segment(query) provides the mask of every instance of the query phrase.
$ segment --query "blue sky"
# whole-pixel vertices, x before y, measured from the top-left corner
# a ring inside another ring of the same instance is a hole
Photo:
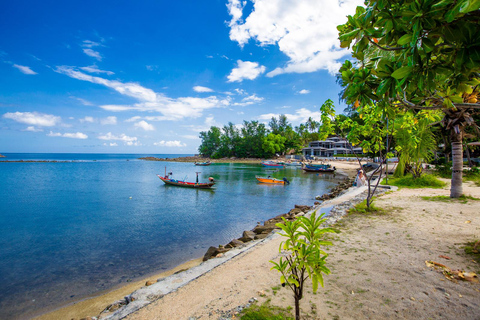
[[[336,25],[343,23],[361,1],[303,0],[270,0],[242,1],[238,0],[180,1],[50,1],[0,0],[0,152],[149,153],[196,153],[200,143],[199,132],[207,130],[213,125],[221,127],[229,122],[239,125],[245,120],[256,120],[267,123],[271,117],[285,114],[294,126],[311,117],[319,121],[319,108],[326,99],[333,99],[340,113],[345,108],[338,101],[339,86],[335,82],[335,73],[342,61],[349,57],[348,51],[339,48]]]

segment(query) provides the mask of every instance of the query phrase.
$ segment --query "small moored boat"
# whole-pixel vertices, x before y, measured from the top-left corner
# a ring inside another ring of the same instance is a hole
[[[209,176],[209,182],[205,183],[199,183],[198,178],[198,174],[201,172],[196,172],[196,182],[190,182],[178,180],[171,178],[172,174],[171,172],[167,174],[165,171],[165,176],[157,175],[165,184],[170,185],[192,188],[207,189],[211,188],[215,183],[213,178]]]
[[[304,171],[309,172],[333,172],[337,169],[329,164],[316,164],[310,165],[304,164],[302,168]]]
[[[284,184],[289,184],[289,182],[286,178],[280,179],[273,178],[269,176],[267,177],[256,176],[256,179],[261,183],[277,184],[281,184],[286,185]]]
[[[261,162],[262,166],[269,167],[282,167],[282,169],[285,165],[283,164],[271,161],[263,161],[265,162]]]
[[[211,164],[211,162],[209,161],[205,161],[207,162],[201,162],[200,163],[198,162],[193,163],[197,166],[207,166]]]

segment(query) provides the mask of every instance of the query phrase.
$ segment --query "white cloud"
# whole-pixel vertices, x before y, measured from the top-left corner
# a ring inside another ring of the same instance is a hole
[[[23,131],[36,132],[42,132],[43,130],[44,129],[33,127],[35,126],[29,126]]]
[[[212,92],[215,91],[207,87],[199,86],[194,86],[193,89],[194,91],[199,92]]]
[[[99,46],[103,46],[103,44],[89,40],[84,40],[82,44],[82,47],[86,48],[90,48]]]
[[[112,75],[115,73],[111,71],[107,71],[98,69],[98,67],[94,65],[91,66],[84,67],[80,67],[80,69],[90,73],[104,73],[108,75]]]
[[[243,47],[251,38],[261,46],[276,45],[290,59],[285,66],[279,67],[266,75],[272,77],[284,73],[299,73],[312,72],[320,70],[328,70],[332,75],[338,71],[340,64],[338,60],[349,54],[348,50],[339,48],[337,25],[345,23],[347,14],[354,14],[356,6],[362,5],[363,1],[357,0],[334,1],[328,0],[259,0],[253,1],[253,8],[246,18],[242,19],[246,3],[239,0],[229,0],[227,6],[229,13],[233,19],[229,22],[230,32],[230,39],[239,43]]]
[[[222,108],[230,105],[230,97],[220,99],[215,96],[211,96],[203,98],[189,97],[170,98],[161,93],[157,93],[136,83],[123,83],[119,81],[106,79],[86,74],[77,70],[73,67],[65,66],[58,66],[55,71],[76,79],[102,85],[115,90],[123,95],[131,97],[139,101],[138,103],[127,105],[104,105],[100,106],[102,109],[115,112],[129,111],[133,110],[145,112],[156,112],[162,115],[157,117],[152,121],[173,120],[180,120],[184,118],[197,118],[202,116],[204,110],[215,108]],[[149,120],[147,116],[145,120]]]
[[[72,133],[65,133],[63,134],[59,133],[55,133],[51,131],[50,132],[47,136],[52,137],[61,137],[79,139],[86,139],[89,137],[85,134],[80,132]]]
[[[166,141],[162,140],[162,141],[153,143],[156,146],[175,147],[186,147],[186,144],[181,142],[181,141],[176,140],[172,141]]]
[[[141,117],[139,116],[135,116],[130,118],[126,120],[124,121],[126,122],[134,122],[141,119]]]
[[[229,82],[240,82],[244,80],[244,79],[253,80],[259,76],[260,74],[264,73],[266,68],[263,66],[261,66],[256,62],[237,60],[237,68],[232,69],[231,73],[227,77]]]
[[[83,105],[88,106],[93,106],[93,103],[90,102],[84,99],[72,96],[72,97],[70,98],[75,99],[82,103]]]
[[[306,94],[310,93],[310,91],[305,89],[303,89],[299,91],[299,94]]]
[[[31,68],[27,66],[17,65],[18,64],[13,64],[13,67],[17,68],[19,70],[23,73],[29,75],[33,75],[38,74],[35,71],[31,70]]]
[[[81,119],[78,120],[82,123],[87,122],[91,123],[95,122],[95,119],[94,118],[90,116],[86,116],[85,118]]]
[[[322,114],[318,111],[313,112],[305,108],[301,108],[301,109],[296,110],[295,114],[286,114],[282,113],[288,118],[288,120],[295,124],[298,124],[303,123],[307,121],[310,116],[314,119],[318,119],[319,120]],[[257,117],[258,120],[264,120],[269,121],[273,117],[279,118],[278,117],[282,114],[278,114],[270,113],[268,114],[264,114]]]
[[[21,123],[38,126],[44,126],[49,127],[57,125],[61,120],[61,118],[57,116],[46,114],[34,112],[33,113],[29,112],[16,112],[14,113],[7,113],[3,115],[4,118],[11,119]]]
[[[116,125],[117,123],[117,117],[113,116],[110,116],[100,120],[100,123],[103,125]]]
[[[114,142],[112,143],[105,143],[102,145],[107,146],[114,147],[118,146],[118,144]]]
[[[242,99],[242,102],[235,103],[232,105],[239,106],[244,106],[251,105],[255,103],[258,103],[264,100],[264,98],[260,97],[258,97],[254,94],[250,96],[248,96]]]
[[[102,135],[98,136],[98,139],[103,140],[107,140],[112,141],[110,140],[123,141],[126,145],[131,146],[136,146],[141,145],[137,138],[138,137],[131,137],[126,135],[122,133],[122,134],[118,136],[114,135],[110,132],[109,131],[106,135]]]
[[[155,130],[155,127],[152,125],[143,120],[139,122],[134,124],[135,127],[140,128],[146,131],[151,131]]]
[[[84,48],[83,51],[85,54],[98,60],[98,61],[102,61],[102,57],[103,58],[99,52],[89,48]]]

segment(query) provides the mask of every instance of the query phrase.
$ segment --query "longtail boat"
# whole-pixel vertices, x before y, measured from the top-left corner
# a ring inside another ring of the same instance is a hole
[[[201,162],[200,163],[198,162],[193,163],[197,166],[207,166],[211,164],[211,162],[209,161],[205,161],[207,162]]]
[[[281,185],[289,184],[289,181],[285,178],[283,178],[283,180],[278,179],[270,177],[271,176],[266,177],[256,176],[256,179],[261,183],[278,184],[283,184]]]
[[[319,164],[311,165],[303,164],[305,165],[301,168],[305,171],[308,172],[333,172],[337,169],[329,164]]]
[[[269,167],[282,167],[282,168],[286,166],[283,164],[278,163],[271,161],[263,161],[265,162],[261,162],[262,166]]]
[[[178,180],[171,178],[172,173],[171,172],[167,174],[165,171],[165,176],[157,175],[165,184],[170,185],[192,188],[207,189],[211,188],[215,183],[213,178],[211,177],[209,178],[209,182],[205,183],[199,183],[198,180],[198,174],[201,172],[196,172],[196,182],[189,182]]]

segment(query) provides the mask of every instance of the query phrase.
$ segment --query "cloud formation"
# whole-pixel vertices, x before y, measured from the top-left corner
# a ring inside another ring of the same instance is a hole
[[[117,117],[113,116],[110,116],[100,120],[100,123],[103,125],[116,125],[117,123]]]
[[[310,93],[310,91],[305,89],[303,89],[299,91],[299,94],[306,94]]]
[[[67,66],[58,66],[54,71],[76,79],[102,85],[112,89],[123,95],[136,99],[138,103],[127,105],[102,105],[101,108],[108,111],[117,112],[133,110],[145,112],[158,112],[162,116],[156,117],[154,121],[171,120],[180,120],[184,118],[197,118],[202,116],[204,110],[215,108],[221,108],[230,105],[230,98],[219,99],[215,96],[211,96],[203,98],[189,97],[181,97],[174,99],[144,87],[137,83],[129,82],[125,83],[115,80],[110,80],[80,72],[73,67]]]
[[[111,71],[100,70],[96,65],[91,65],[93,66],[81,67],[79,68],[82,70],[91,73],[103,73],[108,75],[112,75],[115,73]]]
[[[140,128],[146,131],[154,131],[155,129],[156,128],[152,125],[143,120],[134,124],[135,127]]]
[[[288,119],[290,121],[295,125],[306,122],[310,116],[314,119],[318,119],[319,120],[321,116],[321,112],[317,111],[313,112],[312,111],[305,108],[301,108],[301,109],[296,110],[295,114],[284,114]],[[279,118],[280,114],[270,113],[268,114],[264,114],[257,117],[258,120],[261,120],[268,121],[273,117]]]
[[[230,39],[237,42],[242,48],[251,39],[255,41],[261,46],[276,45],[290,59],[285,66],[278,67],[266,75],[270,77],[285,73],[302,73],[326,70],[331,74],[335,74],[340,66],[339,59],[349,54],[348,50],[339,48],[337,25],[345,23],[347,15],[355,12],[355,7],[362,4],[362,0],[346,0],[342,1],[320,0],[259,0],[253,1],[253,9],[244,20],[243,18],[246,1],[236,0],[229,0],[227,6],[228,11],[232,18],[229,23],[230,31]]]
[[[61,122],[61,118],[57,116],[46,114],[34,112],[33,113],[29,112],[17,112],[13,113],[7,113],[3,115],[3,118],[11,119],[18,122],[23,123],[30,125],[50,127],[56,125]]]
[[[172,141],[168,141],[162,140],[162,141],[153,143],[155,146],[176,147],[186,147],[186,144],[181,142],[181,141],[176,140]]]
[[[61,137],[77,139],[86,139],[89,137],[85,134],[80,132],[72,133],[62,133],[64,134],[59,133],[55,133],[51,131],[50,132],[47,136],[52,137]]]
[[[266,69],[264,66],[260,66],[259,63],[247,61],[237,60],[237,68],[232,69],[231,73],[227,77],[229,82],[240,82],[246,79],[253,80],[263,73],[264,73]]]
[[[196,92],[212,92],[215,91],[207,87],[199,86],[194,86],[193,89]]]
[[[132,137],[128,136],[123,133],[121,135],[117,136],[113,134],[110,132],[109,131],[106,135],[102,135],[98,136],[98,139],[103,140],[107,140],[112,141],[110,140],[122,141],[127,145],[131,146],[134,145],[140,145],[139,141],[138,141],[137,137]]]
[[[15,64],[11,65],[16,68],[22,72],[23,73],[29,75],[35,75],[38,73],[34,71],[29,68],[31,67],[19,65]]]

